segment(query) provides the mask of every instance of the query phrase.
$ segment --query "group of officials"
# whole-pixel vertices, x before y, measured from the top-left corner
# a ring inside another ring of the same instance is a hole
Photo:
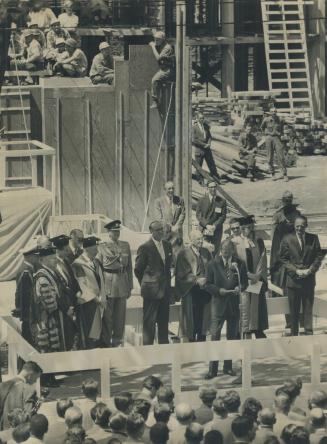
[[[183,242],[183,225],[185,218],[184,200],[175,194],[173,182],[165,183],[165,194],[155,201],[155,219],[149,226],[150,238],[138,248],[134,266],[134,273],[139,283],[143,300],[143,345],[153,344],[157,335],[158,344],[169,343],[169,312],[171,304],[181,300],[180,337],[193,341],[205,341],[209,330],[213,340],[220,340],[222,328],[226,322],[227,339],[250,338],[254,334],[256,338],[264,338],[268,323],[266,298],[269,270],[264,242],[255,229],[254,215],[230,219],[228,228],[224,227],[227,211],[227,202],[219,195],[217,182],[212,181],[207,184],[207,193],[198,200],[196,211],[198,227],[190,233],[188,245]],[[69,236],[40,237],[36,248],[24,252],[24,267],[17,280],[16,306],[22,321],[23,336],[43,352],[84,348],[120,346],[123,342],[127,301],[133,288],[133,268],[130,244],[119,239],[121,224],[119,220],[106,225],[108,239],[104,242],[94,236],[84,237],[80,230],[73,230]],[[306,232],[307,220],[299,211],[290,192],[284,192],[282,205],[273,217],[273,226],[270,270],[272,283],[282,289],[289,299],[290,310],[289,323],[292,335],[299,335],[300,310],[303,305],[305,334],[312,334],[312,310],[314,299],[315,276],[323,258],[318,236]],[[217,375],[218,362],[211,362],[208,378]],[[231,362],[224,362],[224,373],[233,374]]]

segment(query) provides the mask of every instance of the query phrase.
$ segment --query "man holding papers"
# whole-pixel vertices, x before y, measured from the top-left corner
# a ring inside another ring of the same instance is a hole
[[[250,339],[253,333],[256,338],[266,338],[264,330],[268,329],[268,318],[266,298],[267,284],[267,256],[264,241],[256,236],[255,229],[255,221],[254,216],[249,216],[239,219],[242,232],[242,242],[237,245],[237,253],[239,258],[244,261],[247,267],[247,273],[249,281],[249,285],[245,292],[241,292],[241,330],[243,338]]]

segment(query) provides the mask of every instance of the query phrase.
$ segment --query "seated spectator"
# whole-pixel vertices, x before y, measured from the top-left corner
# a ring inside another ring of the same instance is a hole
[[[282,393],[275,397],[274,403],[274,407],[276,419],[276,423],[274,429],[275,435],[279,437],[283,431],[284,427],[291,423],[293,423],[288,416],[289,410],[290,412],[291,404],[290,399],[288,395],[284,393]]]
[[[111,51],[110,45],[106,42],[101,42],[99,46],[99,53],[94,56],[90,71],[90,77],[94,85],[100,84],[112,84],[114,77],[114,61],[112,56]]]
[[[213,413],[212,406],[217,394],[217,390],[212,386],[208,385],[203,385],[205,386],[200,387],[199,393],[199,397],[202,401],[202,405],[199,408],[195,410],[195,421],[200,424],[203,425],[207,423],[213,419]]]
[[[61,444],[65,436],[67,430],[67,426],[65,420],[65,413],[69,408],[73,407],[73,403],[71,399],[64,398],[66,399],[61,399],[57,401],[56,408],[57,413],[58,417],[57,417],[55,422],[49,424],[49,429],[45,439],[46,444]]]
[[[44,437],[48,430],[48,421],[46,417],[42,414],[36,414],[31,418],[30,423],[30,436],[25,442],[28,444],[35,444],[36,442],[40,443],[44,442]]]
[[[27,34],[29,30],[34,30],[36,33],[36,37],[41,46],[43,51],[46,50],[46,38],[44,32],[38,27],[37,23],[35,23],[30,21],[27,23],[28,27],[27,29],[22,30],[21,37],[21,45],[25,48],[27,47],[26,40],[26,32]]]
[[[65,444],[84,444],[84,440],[86,436],[86,433],[82,426],[73,426],[72,428],[68,429],[64,438],[62,442]]]
[[[162,385],[163,385],[161,380],[155,376],[149,376],[144,379],[141,392],[136,396],[136,399],[140,398],[145,399],[151,402],[151,404],[153,400],[156,396],[157,392]]]
[[[159,403],[154,406],[154,411],[153,411],[156,422],[164,423],[168,425],[171,413],[171,411],[169,405],[166,403]]]
[[[29,422],[27,423],[23,423],[19,425],[13,430],[12,435],[12,439],[7,440],[7,444],[19,444],[29,439],[30,435],[30,426]]]
[[[123,440],[127,437],[126,428],[127,416],[120,412],[117,412],[110,417],[109,422],[109,430],[111,433],[111,437]]]
[[[290,441],[290,444],[310,444],[309,435],[309,434],[305,429],[304,427],[299,426],[297,427],[296,427],[292,433]]]
[[[232,432],[235,438],[235,442],[249,443],[254,440],[255,433],[254,424],[252,419],[248,417],[244,416],[239,416],[235,418],[234,417],[231,427]]]
[[[41,46],[37,38],[38,34],[37,30],[30,29],[25,32],[25,41],[27,46],[26,51],[26,58],[24,58],[17,60],[17,65],[19,69],[25,69],[32,72],[33,71],[42,70],[44,67],[44,62],[43,51]],[[28,84],[33,83],[32,77],[28,76],[27,80],[22,82],[24,84]]]
[[[319,443],[321,439],[322,438],[327,436],[326,425],[326,417],[323,410],[319,408],[313,408],[310,412],[309,419],[311,426],[310,440],[310,444],[319,444]]]
[[[53,12],[50,8],[45,7],[45,2],[40,0],[35,0],[32,5],[31,9],[29,13],[29,17],[32,22],[37,23],[38,27],[42,29],[49,28],[50,25],[52,20],[56,18],[55,14]]]
[[[166,387],[162,386],[158,390],[156,395],[158,404],[168,404],[170,408],[170,416],[169,420],[168,425],[169,430],[172,431],[178,428],[178,422],[174,413],[175,408],[174,405],[174,392],[170,387]],[[154,416],[154,412],[150,411],[148,419],[146,423],[147,426],[150,427],[156,423]]]
[[[256,444],[260,444],[268,437],[274,435],[273,431],[273,427],[276,422],[276,418],[275,413],[272,409],[268,408],[264,408],[259,412],[258,417],[258,427],[256,431],[256,435],[254,441],[252,442]]]
[[[111,436],[109,429],[109,419],[112,413],[106,404],[102,402],[99,402],[92,407],[91,412],[91,417],[94,423],[93,427],[88,430],[88,437],[92,438],[98,443],[96,444],[106,443]]]
[[[81,409],[83,416],[83,420],[82,425],[86,432],[94,426],[94,422],[91,416],[91,409],[96,405],[99,394],[99,383],[92,378],[85,380],[82,384],[82,392],[85,397],[76,401],[76,405]]]
[[[73,31],[77,28],[79,23],[79,19],[77,15],[74,13],[73,6],[73,2],[69,0],[64,3],[63,8],[64,12],[59,15],[58,18],[60,22],[62,28],[66,29],[68,32]]]
[[[9,425],[10,427],[0,432],[0,441],[5,442],[9,441],[12,437],[13,432],[18,425],[29,423],[30,418],[29,414],[22,409],[20,408],[13,408],[8,414],[8,419]]]
[[[63,59],[56,62],[54,66],[54,71],[59,75],[73,77],[82,77],[86,76],[88,63],[86,56],[82,50],[78,48],[77,42],[73,38],[68,38],[65,43],[67,53]]]
[[[202,425],[198,423],[194,422],[193,422],[187,426],[185,432],[185,444],[199,444],[203,441],[204,430]]]
[[[152,95],[153,103],[151,108],[157,107],[159,100],[160,90],[162,83],[166,81],[170,81],[174,80],[174,66],[175,60],[173,47],[166,41],[166,37],[163,31],[159,31],[154,34],[154,40],[148,44],[152,47],[153,54],[157,61],[159,66],[159,70],[152,79]]]
[[[214,415],[212,420],[208,422],[205,426],[205,433],[206,433],[212,430],[216,430],[221,431],[221,432],[224,436],[230,433],[230,422],[227,423],[225,420],[227,417],[227,411],[222,398],[220,397],[219,397],[214,400],[213,405],[213,413]]]
[[[254,422],[257,423],[258,415],[259,411],[262,410],[262,406],[261,402],[255,399],[250,397],[245,400],[242,406],[242,416],[247,416],[253,419]]]
[[[217,430],[211,430],[204,435],[204,444],[224,444],[223,435]]]
[[[173,431],[170,436],[170,442],[176,444],[180,443],[184,443],[186,427],[194,421],[194,411],[189,404],[185,403],[181,403],[176,406],[176,418],[179,424],[178,428]]]
[[[47,65],[47,69],[52,71],[55,64],[57,62],[68,56],[65,52],[65,40],[62,38],[57,38],[55,44],[55,49],[52,50],[47,52],[46,57]]]
[[[165,444],[168,442],[169,438],[169,428],[168,428],[166,423],[160,422],[158,422],[152,426],[150,430],[150,440],[152,444]]]
[[[304,423],[306,420],[306,413],[295,405],[297,399],[301,392],[302,386],[302,382],[300,378],[298,378],[295,380],[289,379],[285,381],[283,385],[276,390],[276,395],[280,393],[285,393],[289,396],[291,405],[290,411],[288,415],[291,420]]]
[[[281,441],[282,439],[283,444],[290,444],[291,437],[293,432],[297,427],[297,425],[293,424],[289,424],[285,426],[280,435]]]
[[[118,410],[126,415],[130,413],[133,402],[133,398],[131,393],[129,392],[122,392],[114,397],[114,403],[117,410]]]
[[[150,441],[149,440],[149,436],[150,428],[146,425],[152,404],[146,399],[142,398],[138,398],[134,400],[131,412],[136,414],[140,414],[143,418],[145,423],[143,434],[143,438],[142,439],[146,442]]]
[[[69,429],[75,426],[79,426],[82,427],[83,416],[81,411],[79,407],[74,406],[69,408],[68,408],[65,413],[65,422],[68,429]]]
[[[59,19],[54,18],[51,22],[51,26],[46,38],[47,42],[47,49],[50,51],[55,49],[56,45],[56,40],[59,38],[66,40],[71,37],[68,31],[61,27]]]
[[[126,429],[128,436],[128,438],[123,442],[137,443],[137,442],[141,443],[145,442],[142,439],[144,431],[145,426],[145,422],[143,417],[141,414],[135,413],[131,413],[127,418]]]

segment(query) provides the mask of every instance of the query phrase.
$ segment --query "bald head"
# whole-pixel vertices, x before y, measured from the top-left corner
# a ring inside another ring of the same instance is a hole
[[[201,248],[203,243],[203,236],[201,232],[197,230],[192,230],[189,235],[189,238],[191,245],[197,248]]]
[[[77,425],[82,425],[82,421],[83,417],[82,412],[79,407],[74,406],[69,408],[68,408],[65,413],[65,422],[68,428],[70,428]]]
[[[188,424],[193,420],[194,416],[194,412],[190,405],[186,403],[181,403],[176,406],[176,410],[175,411],[177,420],[182,424]]]
[[[326,418],[324,412],[321,408],[313,408],[310,412],[309,418],[311,423],[313,427],[317,428],[321,428],[325,427],[326,423]]]
[[[289,412],[291,404],[289,396],[283,393],[281,393],[275,397],[274,404],[276,412],[277,411],[282,412],[287,414]]]
[[[308,402],[309,408],[312,409],[316,407],[323,409],[326,409],[327,405],[327,394],[325,391],[321,390],[315,390],[317,391],[313,391],[310,396]]]
[[[272,427],[276,422],[276,417],[275,413],[272,409],[268,408],[263,408],[258,414],[258,420],[261,425]]]

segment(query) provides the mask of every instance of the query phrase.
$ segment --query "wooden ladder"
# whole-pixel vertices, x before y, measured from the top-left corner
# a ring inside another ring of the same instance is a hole
[[[266,58],[269,87],[271,92],[277,90],[281,92],[276,98],[276,107],[279,112],[293,115],[300,114],[309,115],[313,119],[313,110],[307,47],[305,23],[304,18],[304,5],[313,4],[313,0],[261,0],[263,26]]]

